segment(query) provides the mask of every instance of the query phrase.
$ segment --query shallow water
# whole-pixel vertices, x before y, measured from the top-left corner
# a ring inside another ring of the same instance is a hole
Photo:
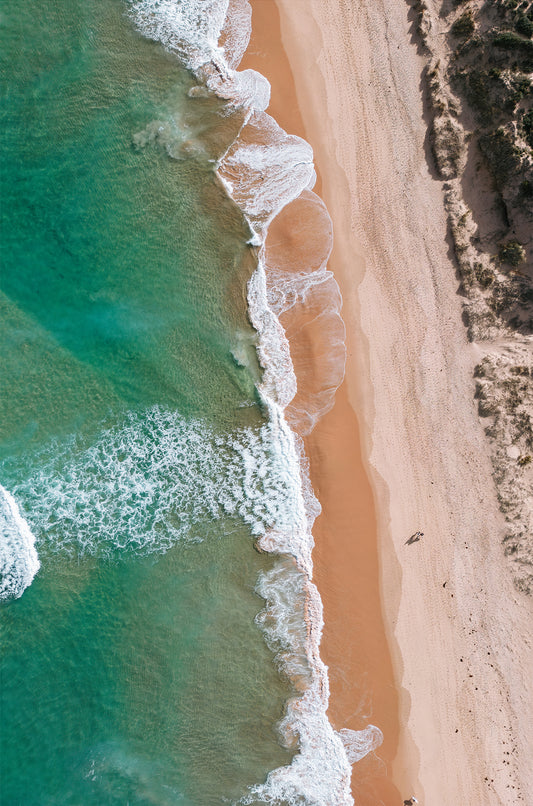
[[[265,486],[265,477],[275,466],[255,388],[259,378],[254,333],[247,318],[246,283],[253,269],[248,225],[215,179],[212,162],[233,139],[241,123],[240,113],[224,114],[221,100],[187,97],[196,80],[171,55],[136,32],[121,1],[34,0],[23,5],[7,2],[2,16],[2,103],[0,133],[4,155],[2,179],[2,270],[0,284],[0,483],[12,492],[34,536],[42,568],[20,598],[0,602],[2,652],[0,754],[2,804],[217,804],[241,797],[247,786],[262,781],[269,770],[289,762],[292,754],[282,749],[275,729],[289,693],[254,618],[264,603],[254,592],[259,574],[274,562],[253,550],[253,536],[273,520],[272,509],[287,487],[282,479]]]

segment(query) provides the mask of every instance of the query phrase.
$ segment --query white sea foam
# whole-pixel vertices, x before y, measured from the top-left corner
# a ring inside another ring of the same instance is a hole
[[[383,743],[383,735],[379,728],[373,725],[368,725],[364,730],[358,731],[347,729],[341,729],[338,733],[343,743],[349,762],[352,764],[360,760],[370,752],[378,748]]]
[[[144,35],[163,44],[167,49],[175,53],[185,65],[195,72],[210,90],[240,106],[252,106],[263,111],[268,106],[270,95],[270,83],[260,74],[252,70],[237,72],[232,69],[233,65],[237,66],[248,44],[251,28],[249,3],[242,0],[130,0],[130,10],[135,23]]]
[[[327,671],[318,653],[323,621],[321,599],[312,580],[312,525],[319,507],[310,485],[308,469],[299,438],[289,427],[284,413],[298,389],[288,341],[277,315],[319,290],[314,303],[329,306],[336,368],[330,367],[328,377],[309,411],[302,412],[302,424],[309,429],[330,404],[344,371],[343,325],[339,315],[340,297],[332,277],[325,267],[329,250],[320,264],[289,277],[266,261],[264,243],[269,224],[284,206],[312,188],[316,179],[311,148],[303,139],[286,134],[266,112],[270,89],[267,80],[253,71],[235,71],[249,35],[249,13],[245,0],[135,0],[131,8],[140,29],[175,52],[209,89],[248,111],[239,136],[219,160],[218,174],[229,194],[241,208],[254,233],[251,243],[258,247],[258,267],[248,286],[249,316],[259,335],[258,355],[265,372],[259,390],[269,414],[270,466],[256,467],[257,456],[244,445],[237,449],[248,472],[243,493],[270,516],[257,520],[267,527],[260,534],[260,547],[284,556],[270,573],[259,578],[257,590],[267,603],[258,620],[282,670],[289,676],[301,695],[290,701],[279,731],[286,745],[299,747],[291,765],[271,771],[265,783],[252,787],[240,804],[264,803],[324,806],[349,806],[354,803],[350,792],[351,764],[380,744],[380,730],[370,725],[363,731],[334,731],[326,716],[329,694]],[[284,504],[261,500],[266,492],[254,484],[255,475],[272,472],[274,465]],[[236,31],[242,20],[244,35],[237,38]]]
[[[17,503],[13,497],[5,488],[0,485],[0,600],[20,597],[26,588],[30,585],[40,566],[34,542],[34,537],[27,523],[21,515]]]
[[[223,49],[218,45],[227,15],[229,0],[132,0],[131,7],[136,24],[145,36],[160,42],[168,49],[176,53],[191,69],[195,70],[216,59],[225,64]]]
[[[54,551],[65,551],[70,554],[108,556],[119,550],[143,554],[164,552],[181,540],[198,539],[206,522],[233,516],[243,519],[258,538],[272,532],[287,535],[287,541],[294,539],[293,512],[301,507],[299,478],[293,474],[292,457],[286,455],[285,435],[274,420],[257,429],[245,428],[221,437],[200,420],[186,420],[176,412],[154,407],[140,414],[129,413],[122,424],[103,430],[87,448],[74,436],[61,445],[55,443],[33,458],[34,468],[13,488],[40,545]],[[24,467],[28,467],[31,458],[24,457]],[[21,477],[21,472],[16,468],[12,476]]]
[[[296,394],[297,384],[291,359],[289,344],[279,320],[268,305],[267,296],[266,277],[263,263],[260,257],[257,268],[248,285],[248,299],[250,318],[253,326],[261,336],[258,347],[258,356],[264,371],[262,383],[262,392],[265,398],[274,402],[284,410]]]
[[[230,68],[237,68],[248,46],[252,30],[252,10],[248,0],[229,0],[224,23],[218,43],[223,49],[226,63]]]
[[[305,189],[293,202],[289,202],[277,218],[266,239],[263,254],[265,266],[268,305],[284,325],[291,345],[291,357],[298,380],[298,393],[285,414],[291,426],[301,435],[309,434],[317,422],[333,405],[335,391],[343,380],[346,356],[344,323],[341,316],[342,298],[333,274],[326,267],[332,249],[333,229],[329,214],[322,200],[313,192]]]
[[[233,186],[232,196],[245,214],[255,232],[262,233],[275,216],[286,204],[295,199],[308,187],[314,176],[313,152],[311,146],[300,137],[288,135],[267,112],[255,110],[243,128],[240,135],[228,150],[220,162],[219,175]]]

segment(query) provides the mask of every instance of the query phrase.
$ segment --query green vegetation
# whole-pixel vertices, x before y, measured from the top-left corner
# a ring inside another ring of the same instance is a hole
[[[478,123],[485,128],[495,127],[506,122],[513,117],[519,103],[533,93],[531,79],[526,75],[518,71],[514,72],[504,71],[500,67],[490,66],[485,66],[483,58],[474,60],[468,58],[468,66],[463,66],[455,71],[452,75],[452,85],[467,101],[475,115]],[[466,56],[462,51],[461,57]]]
[[[511,82],[511,93],[509,97],[513,104],[513,108],[525,97],[531,93],[532,89],[531,79],[528,76],[519,74],[512,77]]]
[[[524,36],[531,38],[533,34],[533,21],[523,13],[517,19],[515,23],[515,27],[516,31]]]
[[[473,70],[464,70],[456,74],[454,84],[460,88],[479,121],[483,125],[489,125],[494,118],[495,110],[492,100],[492,95],[491,90],[496,79],[488,71],[472,69]]]
[[[430,22],[427,17],[428,9],[425,0],[411,0],[413,9],[415,13],[415,29],[417,34],[421,42],[425,47],[427,40],[427,34],[430,27]]]
[[[475,277],[479,285],[484,289],[488,288],[494,283],[495,277],[494,272],[491,268],[486,267],[480,262],[475,262],[473,267],[474,271]]]
[[[533,72],[533,41],[524,39],[516,33],[511,31],[504,31],[493,35],[492,42],[496,49],[509,52],[517,60],[510,64],[511,69],[529,72]]]
[[[475,22],[471,11],[469,10],[460,16],[453,24],[450,29],[453,36],[459,39],[467,39],[472,35],[475,29]]]
[[[506,184],[513,173],[517,172],[520,166],[520,149],[515,143],[511,134],[501,126],[496,131],[484,134],[480,138],[479,143],[481,151],[485,158],[498,188],[501,189]]]
[[[443,0],[441,16],[449,20],[449,55],[444,65],[432,51],[430,37],[424,41],[435,59],[426,72],[429,106],[432,117],[429,140],[441,179],[452,180],[460,176],[464,164],[467,168],[469,182],[479,175],[481,192],[496,224],[490,233],[477,221],[474,209],[473,222],[479,224],[477,232],[465,226],[461,190],[449,185],[446,198],[449,223],[462,291],[466,299],[463,313],[470,339],[483,339],[502,326],[525,333],[533,332],[533,290],[529,260],[531,241],[527,236],[533,220],[533,93],[531,73],[533,69],[533,0],[487,0],[482,4],[464,6],[462,0]]]
[[[526,141],[527,141],[529,146],[533,149],[533,110],[528,111],[530,112],[525,113],[522,119],[522,127],[524,131]],[[531,186],[531,182],[528,182],[529,186]]]
[[[499,6],[503,8],[503,10],[514,10],[518,7],[519,3],[519,0],[500,0]]]
[[[501,263],[506,264],[514,268],[515,268],[525,261],[525,249],[518,241],[514,240],[499,244],[499,250],[498,257]]]

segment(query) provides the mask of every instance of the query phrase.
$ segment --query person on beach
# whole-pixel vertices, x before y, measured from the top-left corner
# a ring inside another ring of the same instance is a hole
[[[424,533],[420,531],[418,531],[411,535],[406,542],[407,545],[409,545],[420,540],[424,535]]]

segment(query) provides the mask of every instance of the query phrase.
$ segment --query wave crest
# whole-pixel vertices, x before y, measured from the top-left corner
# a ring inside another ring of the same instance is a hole
[[[0,600],[20,597],[33,580],[40,567],[38,556],[35,547],[34,537],[27,523],[21,515],[17,503],[13,497],[5,488],[0,485]]]

